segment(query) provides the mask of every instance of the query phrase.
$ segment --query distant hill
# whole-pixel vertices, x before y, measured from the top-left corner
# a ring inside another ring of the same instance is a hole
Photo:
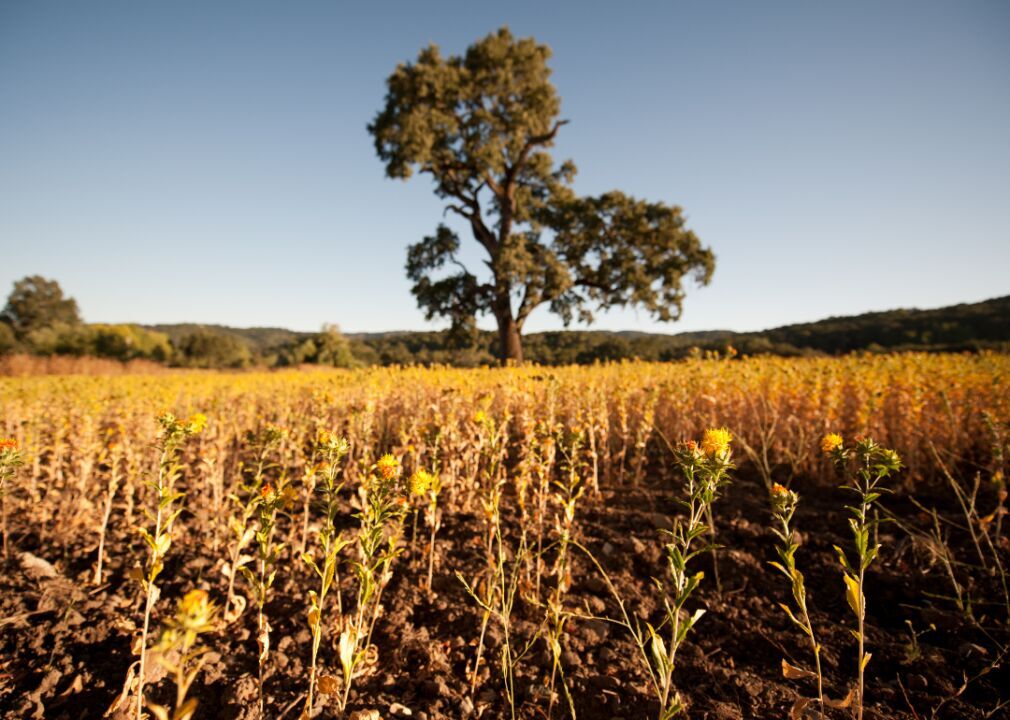
[[[648,360],[673,360],[700,350],[722,351],[731,346],[745,354],[769,353],[782,355],[839,354],[857,351],[969,351],[987,348],[1010,350],[1010,295],[981,302],[926,310],[904,309],[828,318],[817,322],[789,325],[756,332],[742,333],[720,330],[671,334],[577,330],[534,333],[524,336],[524,348],[527,359],[544,364],[584,363],[635,357]],[[452,346],[445,332],[393,331],[389,332],[347,334],[353,355],[363,364],[446,363],[460,365],[494,364],[496,333],[479,331],[469,347]],[[286,364],[292,347],[314,339],[315,334],[276,328],[234,328],[217,325],[176,324],[145,326],[166,334],[177,348],[184,338],[195,333],[221,334],[242,342],[255,357],[268,364]]]
[[[865,349],[971,349],[991,343],[1010,342],[1010,295],[977,303],[955,305],[931,310],[903,309],[844,317],[834,317],[812,323],[785,326],[747,335],[754,338],[765,338],[772,343],[786,343],[799,348],[807,348],[833,354]]]

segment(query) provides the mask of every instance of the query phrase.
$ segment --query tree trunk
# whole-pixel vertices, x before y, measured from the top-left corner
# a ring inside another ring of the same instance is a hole
[[[523,354],[519,324],[510,315],[498,318],[498,322],[500,349],[500,357],[502,365],[521,365],[523,361]]]

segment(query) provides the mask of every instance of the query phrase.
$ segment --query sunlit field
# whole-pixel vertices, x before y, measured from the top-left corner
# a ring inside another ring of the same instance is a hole
[[[4,571],[0,580],[0,713],[5,717],[188,717],[667,718],[684,711],[691,717],[1005,717],[1009,683],[1003,664],[1008,643],[1007,539],[1004,527],[1010,364],[1006,355],[903,355],[829,359],[711,358],[668,364],[627,363],[565,368],[320,370],[236,373],[184,371],[148,375],[0,377]]]

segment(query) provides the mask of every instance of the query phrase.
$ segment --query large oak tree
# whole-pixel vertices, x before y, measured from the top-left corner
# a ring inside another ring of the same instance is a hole
[[[566,121],[559,119],[560,100],[550,79],[550,49],[531,38],[516,39],[506,27],[470,46],[462,56],[443,57],[435,44],[423,49],[415,62],[400,64],[388,79],[385,105],[368,127],[389,177],[407,179],[415,172],[431,176],[437,196],[445,201],[445,210],[462,218],[485,253],[488,272],[475,273],[459,259],[460,237],[445,225],[409,248],[406,269],[419,305],[428,318],[449,317],[455,331],[473,330],[478,315],[491,314],[497,321],[502,361],[522,362],[521,331],[533,309],[545,303],[568,324],[573,320],[591,322],[595,311],[629,305],[644,308],[659,320],[670,321],[680,318],[686,276],[707,285],[714,268],[714,256],[686,226],[681,207],[642,201],[613,190],[597,197],[578,197],[571,187],[576,167],[569,161],[556,165],[549,151]]]

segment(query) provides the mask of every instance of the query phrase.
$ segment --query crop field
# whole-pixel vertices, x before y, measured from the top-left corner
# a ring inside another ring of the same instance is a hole
[[[41,718],[436,718],[996,718],[1010,716],[1008,544],[1004,515],[1010,428],[1010,357],[996,354],[950,355],[905,354],[828,359],[703,358],[668,364],[626,363],[564,368],[306,370],[0,378],[0,488],[3,540],[0,580],[0,717]]]

